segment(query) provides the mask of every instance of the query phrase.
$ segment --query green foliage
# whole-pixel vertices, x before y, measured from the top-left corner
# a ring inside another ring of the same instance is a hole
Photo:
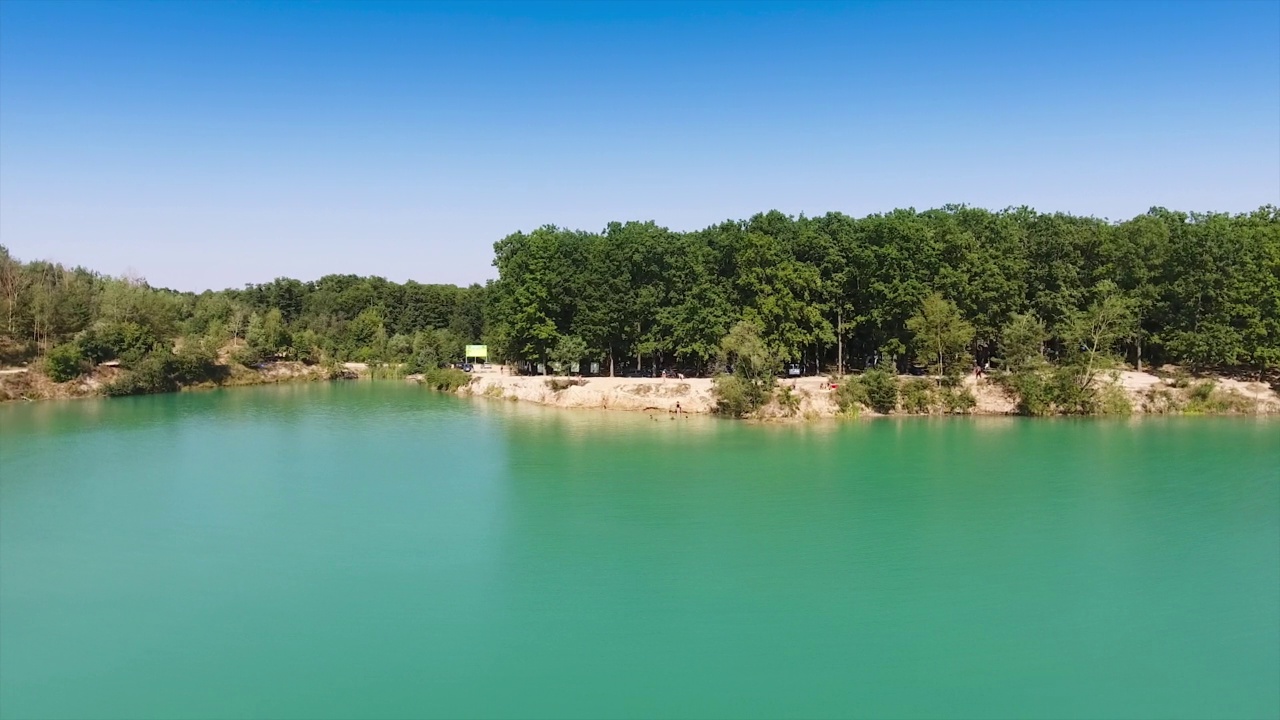
[[[1010,372],[1019,373],[1040,368],[1045,364],[1044,353],[1044,345],[1050,335],[1043,322],[1032,313],[1020,313],[1012,316],[1009,322],[1003,328],[1000,340],[1000,348],[1003,369]]]
[[[552,360],[559,374],[567,374],[587,355],[587,345],[582,339],[571,335],[566,335],[559,338],[551,356]]]
[[[262,314],[254,313],[249,319],[245,339],[249,346],[260,353],[264,357],[271,357],[287,354],[291,343],[291,339],[284,322],[282,312],[277,308],[273,308]]]
[[[802,401],[800,394],[795,391],[791,386],[784,385],[779,388],[777,396],[777,402],[786,417],[794,417],[798,411]]]
[[[208,381],[221,379],[224,370],[217,363],[217,350],[213,344],[197,337],[185,339],[170,361],[167,371],[171,378],[180,385],[189,385]]]
[[[64,343],[53,348],[44,359],[44,372],[55,382],[65,382],[75,379],[83,373],[86,359],[79,345],[75,343]]]
[[[1093,411],[1101,415],[1126,416],[1131,415],[1134,409],[1131,400],[1122,388],[1116,384],[1108,383],[1099,388],[1096,393],[1096,400]]]
[[[851,376],[846,378],[844,382],[838,384],[834,392],[835,400],[842,414],[856,416],[859,412],[861,406],[871,406],[868,398],[865,385],[857,377]]]
[[[920,356],[930,358],[932,372],[936,375],[961,372],[969,359],[966,350],[974,336],[974,327],[964,319],[956,305],[935,292],[925,298],[917,313],[906,321],[906,327],[911,332],[913,346]]]
[[[868,405],[877,412],[884,414],[892,413],[896,409],[899,389],[896,377],[887,371],[875,368],[864,373],[859,377],[859,381],[865,389]]]
[[[1257,412],[1257,401],[1241,394],[1234,389],[1224,390],[1218,387],[1214,381],[1208,380],[1189,386],[1187,402],[1184,407],[1185,412],[1200,414],[1251,414]]]
[[[422,383],[433,389],[444,392],[453,392],[470,384],[472,377],[465,372],[451,368],[430,368],[424,375]]]
[[[117,396],[147,394],[176,391],[179,386],[173,375],[173,360],[164,353],[158,352],[147,356],[139,361],[128,371],[115,380],[104,386],[104,392],[110,396]]]
[[[932,411],[934,404],[934,384],[922,378],[910,378],[903,383],[900,391],[901,397],[901,405],[904,412],[912,414],[927,414]]]
[[[231,354],[231,360],[236,363],[249,368],[256,367],[264,361],[264,357],[260,349],[254,347],[249,345],[245,345],[235,349]]]
[[[149,327],[130,321],[104,321],[82,332],[78,341],[88,359],[95,364],[117,358],[127,366],[137,362],[162,343]]]
[[[713,395],[716,400],[716,413],[736,417],[744,417],[753,413],[768,402],[772,391],[765,386],[748,380],[736,374],[720,374],[713,381]]]
[[[713,392],[717,400],[717,412],[738,417],[749,415],[767,403],[773,395],[774,377],[778,364],[773,353],[760,335],[758,323],[743,320],[735,324],[720,343],[720,361],[724,366],[732,368],[732,374],[723,374],[715,378]]]
[[[1081,380],[1081,368],[1068,366],[1047,371],[1029,371],[1009,374],[1002,380],[1018,397],[1016,408],[1019,415],[1042,416],[1054,414],[1089,414],[1095,411],[1097,404],[1096,391],[1091,387],[1086,387]]]
[[[174,391],[185,385],[193,385],[205,382],[219,382],[225,378],[225,368],[217,364],[215,350],[203,340],[191,338],[183,342],[177,353],[161,350],[148,354],[115,380],[104,386],[104,392],[110,396],[148,394]]]
[[[944,387],[938,393],[942,408],[945,412],[953,414],[963,414],[971,412],[977,406],[977,400],[973,393],[966,387],[962,386]]]
[[[306,282],[285,278],[244,288],[196,294],[157,289],[138,278],[114,278],[45,261],[21,262],[0,247],[0,359],[14,363],[41,357],[57,346],[75,341],[93,364],[114,358],[134,370],[158,348],[171,349],[179,336],[206,336],[219,347],[247,340],[261,355],[403,364],[421,372],[461,358],[462,343],[486,341],[497,359],[547,362],[565,337],[581,340],[573,360],[600,360],[605,367],[678,367],[710,372],[725,353],[723,342],[744,321],[757,341],[736,350],[749,360],[739,378],[762,384],[750,393],[757,396],[782,360],[831,368],[839,357],[852,369],[886,361],[902,371],[917,361],[954,375],[964,364],[964,352],[999,349],[1005,367],[1019,377],[1048,363],[1068,367],[1079,388],[1070,391],[1050,372],[1040,381],[1053,408],[1094,407],[1097,374],[1119,362],[1272,373],[1280,366],[1280,208],[1269,206],[1243,214],[1185,213],[1159,208],[1122,222],[1013,208],[997,212],[959,205],[924,211],[900,210],[857,218],[838,213],[796,218],[774,211],[689,232],[675,232],[651,222],[611,223],[599,234],[549,226],[507,236],[494,245],[497,281],[463,288],[337,274]]]

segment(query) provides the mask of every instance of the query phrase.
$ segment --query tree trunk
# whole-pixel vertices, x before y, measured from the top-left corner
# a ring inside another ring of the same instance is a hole
[[[838,355],[837,370],[836,374],[838,377],[843,376],[844,371],[843,366],[843,349],[842,318],[842,312],[838,312],[837,334],[838,348]]]

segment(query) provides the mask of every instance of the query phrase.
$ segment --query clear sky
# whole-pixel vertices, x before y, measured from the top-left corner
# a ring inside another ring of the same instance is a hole
[[[651,219],[677,229],[692,229],[770,209],[813,215],[836,209],[853,215],[961,202],[995,209],[1016,205],[1121,219],[1160,205],[1179,209],[1241,211],[1280,201],[1280,2],[1122,3],[836,3],[576,4],[57,2],[1,1],[0,6],[0,241],[22,259],[47,258],[117,274],[131,269],[157,285],[193,290],[338,272],[458,284],[492,278],[491,243],[510,232],[549,223],[598,231],[608,220]]]

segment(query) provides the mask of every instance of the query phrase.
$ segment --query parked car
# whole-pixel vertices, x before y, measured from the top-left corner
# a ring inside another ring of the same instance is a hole
[[[474,371],[474,367],[472,363],[462,363],[457,367],[464,372],[470,373]]]
[[[800,377],[802,374],[802,370],[800,365],[796,363],[791,363],[786,366],[786,377]]]

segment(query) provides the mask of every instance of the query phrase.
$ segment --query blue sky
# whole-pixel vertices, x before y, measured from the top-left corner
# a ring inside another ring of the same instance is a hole
[[[679,230],[772,209],[811,215],[837,209],[854,215],[956,202],[994,208],[1016,205],[1121,219],[1160,205],[1179,209],[1241,211],[1280,201],[1280,2],[1124,3],[603,3],[469,4],[391,2],[149,3],[0,1],[0,241],[22,259],[48,258],[116,274],[132,269],[157,285],[193,290],[343,272],[434,282],[473,282],[492,277],[491,243],[510,232],[549,223],[597,231],[609,220],[652,219]]]

